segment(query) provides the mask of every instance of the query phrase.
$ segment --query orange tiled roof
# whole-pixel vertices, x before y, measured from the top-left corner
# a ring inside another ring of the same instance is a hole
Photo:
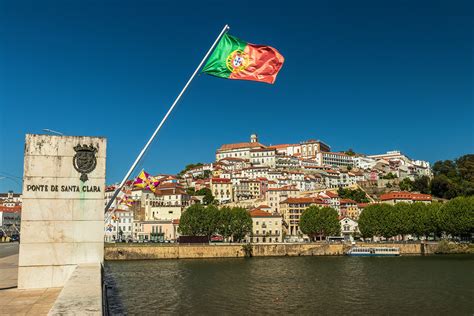
[[[280,217],[280,215],[274,215],[270,213],[257,208],[251,211],[250,212],[250,216],[253,217]]]
[[[226,144],[222,145],[219,151],[231,150],[235,149],[250,148],[263,148],[267,147],[262,144],[257,142],[251,143],[253,142],[241,142],[243,143]]]
[[[172,195],[183,195],[187,193],[182,189],[180,188],[169,188],[171,189],[167,189],[157,190],[155,192],[155,196]]]
[[[331,191],[328,191],[324,193],[331,198],[337,198],[340,196],[336,193]]]
[[[294,145],[286,144],[280,144],[276,145],[268,146],[268,148],[275,149],[287,148],[288,147],[292,146]]]
[[[13,213],[17,213],[21,212],[22,207],[20,206],[15,206],[11,207],[5,206],[0,206],[0,211],[4,212]]]
[[[251,152],[258,152],[271,151],[275,151],[275,149],[274,148],[270,148],[266,147],[267,148],[259,148],[251,149]]]
[[[295,188],[290,186],[283,186],[285,187],[277,188],[269,188],[268,191],[297,191],[299,190]],[[272,182],[275,183],[277,182]]]
[[[341,199],[340,202],[340,204],[357,204],[357,202],[351,199]]]
[[[380,200],[384,201],[389,200],[395,200],[393,199],[402,200],[423,201],[430,201],[432,200],[432,196],[428,194],[422,194],[402,191],[400,192],[391,192],[384,194],[380,195]]]
[[[284,201],[280,203],[284,204],[283,203],[289,204],[291,203],[308,204],[317,204],[324,205],[328,204],[326,203],[322,200],[318,198],[312,197],[301,197],[297,198],[288,198]]]
[[[231,180],[226,178],[212,178],[212,182],[215,183],[231,183]]]

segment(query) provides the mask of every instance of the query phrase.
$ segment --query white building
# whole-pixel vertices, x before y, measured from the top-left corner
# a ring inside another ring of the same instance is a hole
[[[354,166],[354,163],[353,156],[350,156],[344,153],[330,152],[321,152],[316,155],[316,159],[318,162],[320,166],[346,167],[350,166],[350,167]]]
[[[267,147],[258,142],[258,138],[256,134],[252,134],[250,142],[227,144],[222,145],[220,149],[217,150],[216,155],[216,161],[226,158],[233,158],[250,159],[250,151],[253,149],[262,149]]]
[[[6,193],[0,193],[0,204],[1,206],[10,207],[14,207],[22,204],[22,195],[19,193],[15,193],[12,191],[10,191]]]
[[[363,156],[353,157],[354,165],[356,168],[365,169],[371,169],[375,166],[376,162],[376,160],[372,158]]]
[[[9,236],[19,234],[20,230],[21,218],[21,206],[17,205],[12,207],[6,206],[0,206],[0,236],[6,235]]]
[[[354,236],[360,234],[360,232],[358,226],[358,222],[348,217],[344,217],[340,219],[341,230],[341,234],[347,242],[348,241],[354,241]]]
[[[378,161],[383,160],[388,162],[400,168],[403,166],[407,169],[402,170],[402,178],[408,176],[412,178],[419,176],[427,176],[432,177],[432,173],[429,162],[421,160],[411,160],[409,157],[397,150],[389,151],[384,154],[370,155],[366,157],[372,158]]]
[[[250,163],[254,166],[263,166],[273,168],[275,168],[276,164],[276,151],[275,149],[263,148],[258,148],[250,150]]]
[[[133,212],[130,210],[116,209],[110,216],[106,217],[105,225],[104,230],[104,238],[105,242],[124,241],[129,241],[133,240],[134,221]]]

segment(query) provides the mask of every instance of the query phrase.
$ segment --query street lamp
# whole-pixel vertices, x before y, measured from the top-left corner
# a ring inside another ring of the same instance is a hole
[[[55,134],[62,136],[64,136],[64,134],[60,132],[49,129],[44,129],[42,130],[50,133]]]

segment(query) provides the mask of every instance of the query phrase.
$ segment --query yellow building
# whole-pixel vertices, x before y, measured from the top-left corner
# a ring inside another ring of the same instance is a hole
[[[214,197],[219,203],[228,203],[233,201],[233,191],[232,184],[230,179],[222,178],[212,178],[210,182],[211,190]]]
[[[252,219],[252,232],[251,236],[246,237],[248,242],[261,243],[267,243],[282,242],[282,217],[277,214],[272,214],[257,208],[251,211],[250,215]]]

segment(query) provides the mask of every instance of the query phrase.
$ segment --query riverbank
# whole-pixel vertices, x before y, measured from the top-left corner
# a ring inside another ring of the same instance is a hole
[[[106,244],[104,251],[105,260],[121,260],[176,259],[219,258],[235,258],[252,256],[257,257],[302,256],[342,256],[353,246],[348,243],[331,243],[322,242],[318,243],[285,243],[263,244],[153,244]],[[443,247],[435,242],[430,243],[357,243],[357,246],[366,247],[399,247],[401,255],[430,255],[444,252],[439,250]],[[451,253],[472,253],[474,250],[473,246],[459,246],[454,244],[449,247]]]

